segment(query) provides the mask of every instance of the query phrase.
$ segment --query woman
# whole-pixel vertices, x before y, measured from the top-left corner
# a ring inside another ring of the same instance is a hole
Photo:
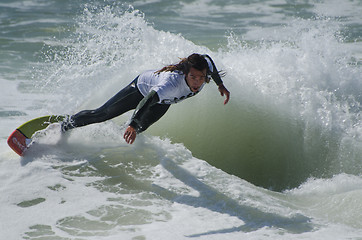
[[[62,131],[66,131],[73,128],[101,122],[114,118],[132,109],[136,109],[124,134],[124,138],[127,143],[132,144],[135,140],[137,133],[143,132],[152,124],[161,118],[166,112],[171,104],[179,102],[195,95],[203,88],[204,84],[210,82],[210,75],[217,85],[222,96],[226,95],[225,104],[229,101],[230,93],[225,87],[215,66],[211,58],[207,55],[202,55],[195,53],[183,59],[178,63],[173,65],[169,65],[157,71],[147,71],[141,74],[127,86],[119,92],[98,109],[82,111],[70,117],[62,123]]]

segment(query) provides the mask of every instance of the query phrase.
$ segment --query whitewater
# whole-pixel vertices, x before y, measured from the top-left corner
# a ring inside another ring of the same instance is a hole
[[[4,0],[0,5],[0,239],[59,240],[168,239],[355,239],[362,239],[362,63],[362,1],[297,1],[266,0],[252,1],[214,0],[182,1],[154,0],[118,2],[108,1]],[[196,96],[172,106],[165,116],[138,137],[133,145],[126,144],[122,137],[132,112],[103,123],[80,128],[61,134],[59,124],[55,124],[36,135],[36,141],[24,157],[20,157],[7,146],[6,140],[13,130],[28,120],[48,114],[73,114],[81,110],[97,108],[130,82],[142,71],[174,63],[194,52],[210,54],[219,69],[225,72],[224,83],[231,93],[230,102],[225,106],[215,84],[211,82]]]

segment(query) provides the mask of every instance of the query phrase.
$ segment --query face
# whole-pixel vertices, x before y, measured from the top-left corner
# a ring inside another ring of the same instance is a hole
[[[206,69],[205,69],[202,71],[200,71],[196,69],[191,67],[190,71],[189,72],[186,77],[186,81],[192,92],[196,92],[199,91],[200,87],[204,84],[207,77],[206,73]]]

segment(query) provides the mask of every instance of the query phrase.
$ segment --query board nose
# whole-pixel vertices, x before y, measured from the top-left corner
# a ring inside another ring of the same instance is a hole
[[[24,153],[28,147],[27,144],[27,139],[26,137],[20,130],[16,129],[8,138],[7,142],[11,149],[12,148],[18,155],[23,156]]]

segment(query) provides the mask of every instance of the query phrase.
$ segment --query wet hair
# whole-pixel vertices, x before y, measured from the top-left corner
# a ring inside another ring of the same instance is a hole
[[[179,63],[175,64],[168,65],[157,71],[154,73],[158,73],[170,71],[171,72],[176,71],[180,71],[187,75],[192,67],[200,71],[207,70],[208,74],[209,70],[208,64],[204,57],[202,55],[195,53],[192,54],[186,58],[181,58],[181,60]]]

